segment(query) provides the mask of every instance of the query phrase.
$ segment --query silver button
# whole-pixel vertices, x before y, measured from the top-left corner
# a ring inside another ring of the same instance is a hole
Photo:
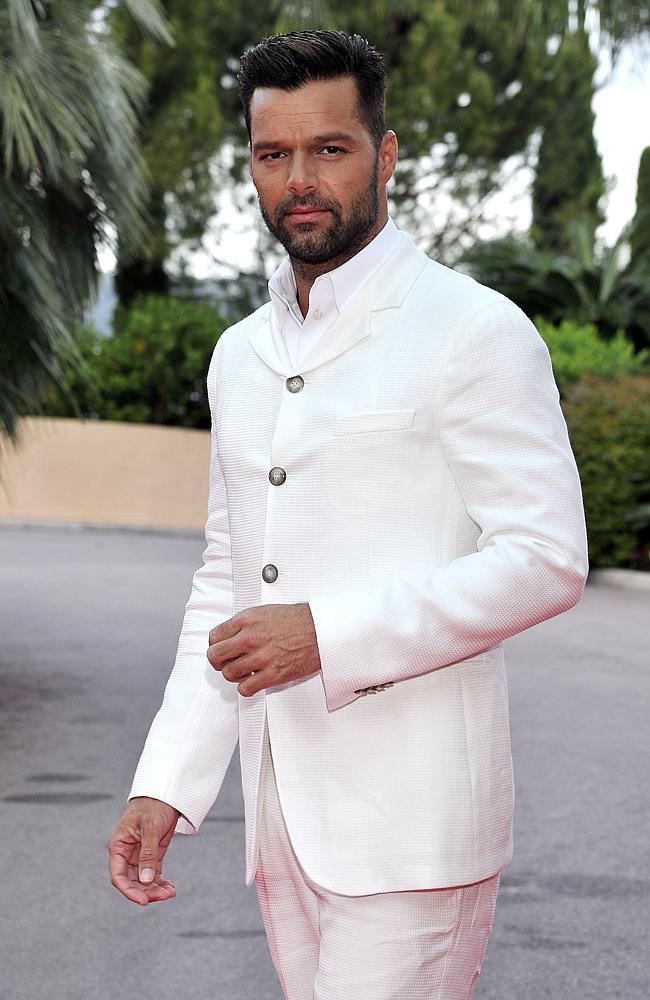
[[[276,581],[278,576],[278,570],[276,566],[272,564],[268,564],[262,568],[262,576],[263,580],[267,583],[272,583]]]
[[[303,389],[304,385],[304,381],[302,377],[298,375],[291,377],[286,380],[286,386],[289,392],[294,393],[298,393]]]
[[[322,318],[322,311],[319,309],[315,309],[312,314],[314,319],[318,320]]]
[[[280,467],[275,467],[270,470],[269,475],[269,480],[274,486],[278,486],[284,484],[286,477],[286,471]]]

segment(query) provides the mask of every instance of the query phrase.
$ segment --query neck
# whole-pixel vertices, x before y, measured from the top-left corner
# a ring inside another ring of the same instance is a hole
[[[376,223],[362,238],[336,256],[324,262],[313,264],[289,257],[294,272],[296,283],[298,304],[303,317],[306,317],[309,306],[309,295],[316,278],[335,269],[354,257],[372,241],[379,233],[387,222],[388,217],[387,211],[379,213]]]

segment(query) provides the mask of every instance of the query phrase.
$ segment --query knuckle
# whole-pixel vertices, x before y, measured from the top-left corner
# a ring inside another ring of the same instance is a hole
[[[248,648],[251,650],[259,650],[265,643],[265,637],[262,630],[258,629],[249,630],[248,637]]]

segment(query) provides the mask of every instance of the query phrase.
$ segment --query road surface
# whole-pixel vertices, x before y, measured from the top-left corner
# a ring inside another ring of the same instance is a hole
[[[2,754],[0,797],[0,968],[0,1000],[283,1000],[264,938],[255,889],[244,888],[243,811],[236,752],[216,804],[197,837],[174,837],[165,868],[177,884],[177,899],[142,909],[124,900],[108,883],[105,844],[120,813],[148,726],[159,704],[172,661],[191,578],[204,546],[201,537],[132,532],[12,527],[0,526],[0,746]],[[507,642],[516,787],[515,859],[503,875],[492,939],[474,1000],[645,1000],[648,996],[648,796],[649,594],[589,585],[580,606]]]

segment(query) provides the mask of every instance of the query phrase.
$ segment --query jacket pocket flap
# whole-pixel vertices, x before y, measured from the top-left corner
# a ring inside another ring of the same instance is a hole
[[[386,410],[363,413],[344,414],[335,418],[334,436],[355,433],[377,431],[406,429],[412,426],[416,409],[407,410]]]

